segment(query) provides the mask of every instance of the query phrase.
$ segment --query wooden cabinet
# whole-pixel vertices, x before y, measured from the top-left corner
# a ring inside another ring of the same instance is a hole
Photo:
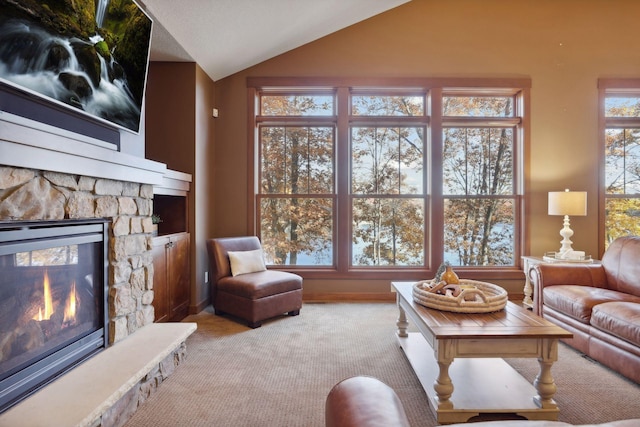
[[[187,196],[181,196],[167,195],[159,194],[155,194],[153,202],[153,212],[162,220],[158,225],[158,235],[165,235],[188,231],[187,222],[188,209],[187,208]]]
[[[153,237],[153,247],[152,251],[154,268],[154,299],[153,304],[155,311],[155,322],[179,321],[188,315],[190,297],[190,233],[182,232]]]
[[[153,214],[159,216],[161,221],[158,225],[158,236],[153,238],[153,247],[152,251],[154,268],[154,297],[153,304],[155,312],[155,322],[179,321],[188,315],[191,295],[191,279],[190,238],[188,219],[188,201],[191,175],[176,171],[166,170],[161,184],[154,186]]]

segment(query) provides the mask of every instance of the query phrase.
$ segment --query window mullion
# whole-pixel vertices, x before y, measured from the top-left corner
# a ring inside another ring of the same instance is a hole
[[[398,130],[398,150],[397,157],[398,155],[397,164],[398,173],[397,190],[400,195],[402,191],[401,187],[402,179],[401,181],[402,167],[401,169],[402,163],[402,154],[401,145],[402,139],[400,134],[400,130]]]
[[[443,261],[443,252],[437,248],[442,248],[444,244],[444,209],[443,186],[443,153],[444,149],[443,128],[443,88],[431,88],[428,98],[429,103],[430,129],[430,136],[429,140],[430,156],[425,159],[425,164],[430,165],[430,173],[426,173],[425,180],[430,179],[429,185],[425,187],[431,195],[429,206],[425,200],[425,214],[431,216],[431,222],[425,217],[425,248],[432,248],[424,262],[435,272],[437,268]]]
[[[335,245],[334,260],[338,272],[348,272],[351,256],[350,242],[351,230],[351,207],[352,203],[351,196],[351,169],[350,136],[351,130],[349,124],[349,87],[339,87],[336,93],[337,101],[337,128],[335,156],[335,165],[337,200],[334,209],[334,241]]]
[[[465,128],[465,145],[464,143],[465,159],[464,165],[465,173],[465,195],[469,195],[469,163],[468,159],[469,157],[469,153],[468,146],[469,148],[468,135],[468,128]]]
[[[622,182],[623,193],[626,194],[627,192],[627,175],[626,171],[628,170],[627,167],[627,135],[628,129],[624,129],[623,131],[622,152],[622,158],[623,170],[625,171],[623,174],[623,184]]]
[[[307,166],[306,181],[306,192],[307,194],[311,193],[311,157],[310,153],[311,147],[310,143],[311,139],[310,129],[307,127],[306,148],[306,162]]]

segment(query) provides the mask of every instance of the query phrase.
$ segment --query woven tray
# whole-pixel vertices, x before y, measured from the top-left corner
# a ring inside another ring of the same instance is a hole
[[[508,294],[506,290],[501,287],[494,284],[466,279],[460,279],[460,285],[466,286],[459,295],[455,297],[433,293],[428,291],[433,281],[430,280],[417,282],[413,286],[413,298],[415,302],[426,307],[447,311],[465,313],[488,313],[502,310],[506,305],[508,298]]]

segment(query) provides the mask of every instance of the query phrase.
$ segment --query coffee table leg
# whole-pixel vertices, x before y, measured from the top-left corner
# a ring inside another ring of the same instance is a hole
[[[438,343],[438,351],[436,354],[437,361],[439,368],[438,376],[434,382],[434,389],[437,395],[438,409],[453,409],[453,403],[449,400],[453,393],[454,387],[451,379],[449,375],[449,368],[453,360],[449,352],[450,346],[447,341]]]
[[[397,330],[397,335],[400,337],[408,337],[407,328],[408,330],[408,323],[405,310],[403,309],[398,301],[399,316],[397,321],[396,324],[398,329]]]
[[[538,358],[540,370],[533,384],[538,392],[538,395],[534,397],[535,403],[541,408],[557,408],[557,405],[552,396],[558,391],[551,373],[551,368],[555,360],[557,360],[557,340],[543,340],[543,355]]]

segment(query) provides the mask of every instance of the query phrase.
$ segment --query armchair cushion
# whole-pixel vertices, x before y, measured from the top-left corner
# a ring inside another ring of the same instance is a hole
[[[263,271],[267,271],[264,261],[262,249],[255,249],[257,250],[241,251],[229,251],[228,254],[229,257],[232,276]]]
[[[300,276],[287,272],[275,270],[266,270],[266,271],[244,274],[236,277],[228,276],[221,278],[217,284],[217,291],[234,295],[252,300],[263,298],[292,291],[300,290],[302,287],[302,280]]]

